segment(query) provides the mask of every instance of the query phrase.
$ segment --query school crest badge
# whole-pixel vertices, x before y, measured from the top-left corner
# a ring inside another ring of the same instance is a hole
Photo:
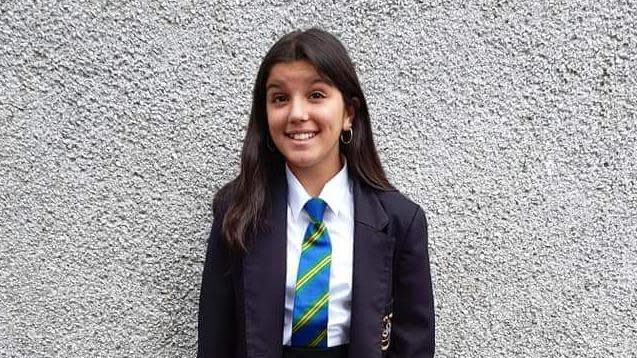
[[[383,322],[382,320],[383,327],[381,335],[381,350],[383,351],[387,351],[390,345],[391,329],[392,322],[391,321],[393,315],[394,314],[390,313],[389,314],[383,317]]]

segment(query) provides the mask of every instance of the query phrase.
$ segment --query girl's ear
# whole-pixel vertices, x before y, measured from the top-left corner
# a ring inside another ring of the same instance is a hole
[[[343,124],[343,130],[347,131],[348,130],[352,128],[353,118],[353,116],[349,114],[350,113],[348,110],[348,113],[347,117],[345,117]]]
[[[346,106],[347,116],[347,117],[344,123],[344,130],[349,130],[353,125],[354,119],[355,121],[356,111],[359,105],[359,101],[357,97],[353,97],[349,102],[350,103]]]

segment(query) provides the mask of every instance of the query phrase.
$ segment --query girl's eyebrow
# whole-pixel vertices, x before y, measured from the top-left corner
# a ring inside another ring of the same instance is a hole
[[[323,83],[330,86],[333,86],[332,81],[322,77],[315,77],[310,81],[309,85],[313,85],[317,83]],[[266,89],[266,92],[270,90],[272,88],[281,88],[282,86],[278,80],[273,80],[267,85]]]
[[[267,91],[268,91],[273,88],[280,88],[280,85],[276,82],[278,81],[275,81],[271,82],[271,83],[267,85],[266,90]]]

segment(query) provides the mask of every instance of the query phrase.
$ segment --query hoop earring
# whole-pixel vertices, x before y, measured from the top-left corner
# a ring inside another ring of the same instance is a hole
[[[275,150],[272,144],[272,143],[271,139],[269,135],[266,135],[266,146],[269,151],[274,152],[275,152]]]
[[[346,145],[351,143],[351,142],[353,138],[353,129],[351,128],[347,131],[342,131],[340,137],[341,142]],[[344,133],[347,133],[345,132],[349,132],[349,137],[346,141],[344,138]]]

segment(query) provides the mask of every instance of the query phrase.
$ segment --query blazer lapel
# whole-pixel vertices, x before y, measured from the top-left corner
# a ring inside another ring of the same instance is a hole
[[[287,213],[287,185],[284,174],[276,182],[269,192],[268,199],[271,205],[266,218],[268,226],[260,230],[255,237],[251,237],[248,246],[248,250],[243,260],[243,287],[245,296],[250,299],[245,300],[245,328],[247,357],[281,357],[282,337],[284,312],[286,272],[286,235]]]
[[[376,194],[366,186],[357,180],[353,180],[354,211],[354,243],[353,278],[349,356],[353,358],[358,357],[380,357],[380,343],[382,328],[382,317],[391,293],[392,266],[394,239],[383,231],[388,224],[389,219]]]

